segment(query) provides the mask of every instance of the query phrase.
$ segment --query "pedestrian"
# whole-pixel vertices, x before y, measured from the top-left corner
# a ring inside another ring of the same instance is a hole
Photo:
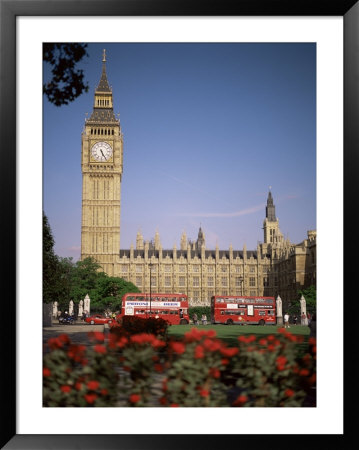
[[[311,321],[311,316],[309,312],[307,314],[307,321],[308,327]]]
[[[183,311],[181,308],[179,311],[180,318],[183,318],[184,316]]]
[[[287,311],[284,316],[284,328],[290,328],[289,323],[289,317],[290,317]]]
[[[308,325],[308,326],[310,329],[310,336],[312,337],[316,337],[316,314],[313,314],[313,315]]]
[[[297,319],[298,321],[296,314],[293,318],[293,324],[296,325],[297,325]]]
[[[207,324],[207,319],[206,314],[203,314],[201,320],[202,320],[202,324],[205,325]]]
[[[198,318],[196,313],[194,313],[193,316],[193,321],[194,325],[198,325]]]

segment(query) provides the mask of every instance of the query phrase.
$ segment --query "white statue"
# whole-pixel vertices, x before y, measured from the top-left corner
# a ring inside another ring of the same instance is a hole
[[[69,305],[69,315],[72,316],[73,314],[74,307],[74,303],[73,300],[70,300]]]
[[[86,312],[86,314],[89,314],[90,312],[90,299],[88,295],[89,294],[87,294],[84,300],[84,308]]]
[[[300,300],[301,314],[301,325],[308,325],[306,310],[306,301],[303,295],[302,295]]]
[[[53,312],[52,314],[54,318],[57,318],[58,308],[58,303],[56,300],[53,304]]]
[[[80,317],[82,316],[83,312],[83,300],[80,300],[79,304],[78,315]]]
[[[276,304],[277,314],[276,312],[277,320],[277,324],[281,324],[283,323],[282,310],[282,301],[279,295],[278,296],[276,300]]]

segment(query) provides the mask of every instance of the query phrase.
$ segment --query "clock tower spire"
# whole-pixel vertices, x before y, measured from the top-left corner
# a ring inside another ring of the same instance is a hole
[[[123,138],[120,123],[114,114],[112,89],[109,84],[106,71],[106,51],[103,49],[102,62],[102,71],[100,80],[95,90],[93,108],[90,118],[85,121],[85,126],[82,135],[82,157],[81,161],[82,173],[82,216],[81,239],[81,259],[92,257],[97,261],[108,275],[115,275],[115,265],[119,257],[120,243],[120,209],[121,187],[123,164]]]

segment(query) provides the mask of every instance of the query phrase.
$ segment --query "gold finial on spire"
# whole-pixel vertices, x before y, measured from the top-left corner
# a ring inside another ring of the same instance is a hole
[[[103,49],[103,57],[102,62],[106,62],[106,51],[107,50]]]

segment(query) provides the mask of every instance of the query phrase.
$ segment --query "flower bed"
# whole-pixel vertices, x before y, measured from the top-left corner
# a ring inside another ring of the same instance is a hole
[[[162,335],[143,332],[133,333],[132,323],[130,330],[119,327],[112,327],[108,337],[98,332],[88,334],[92,344],[89,348],[72,344],[66,334],[48,341],[49,351],[44,357],[44,406],[118,406],[120,397],[125,406],[134,407],[156,406],[169,407],[264,407],[303,406],[315,386],[316,347],[315,338],[309,338],[309,352],[298,358],[296,346],[303,339],[280,328],[280,333],[258,338],[253,335],[239,337],[237,345],[230,347],[217,338],[214,330],[200,330],[193,328],[180,340],[169,339],[164,331]],[[161,379],[160,388],[154,396],[153,384]]]

